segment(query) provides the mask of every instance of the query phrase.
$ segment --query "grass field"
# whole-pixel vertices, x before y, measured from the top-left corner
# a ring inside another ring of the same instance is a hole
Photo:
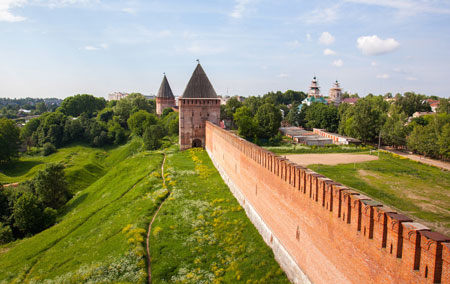
[[[154,224],[151,236],[152,276],[156,283],[289,283],[284,273],[274,259],[272,251],[264,242],[255,228],[248,219],[245,213],[222,180],[205,151],[191,150],[168,155],[167,170],[170,179],[176,182],[173,192],[161,210]]]
[[[31,283],[46,279],[50,283],[117,282],[122,281],[132,283],[145,282],[146,272],[145,252],[142,245],[146,230],[147,217],[152,215],[160,200],[167,192],[162,186],[159,178],[151,174],[160,170],[163,154],[150,152],[137,153],[142,143],[134,141],[113,151],[102,157],[103,165],[111,165],[105,175],[77,194],[68,204],[66,212],[58,224],[30,238],[16,241],[0,248],[0,275],[1,283]],[[93,150],[87,157],[97,154],[97,150]]]
[[[450,172],[441,170],[437,168],[419,163],[402,157],[382,152],[379,160],[360,163],[342,164],[334,166],[320,165],[310,165],[309,168],[334,180],[356,189],[386,204],[399,209],[405,213],[413,217],[420,218],[428,226],[436,230],[445,234],[450,235]]]
[[[286,144],[279,146],[272,146],[262,147],[276,154],[295,154],[318,153],[352,153],[369,151],[372,148],[360,146],[357,147],[355,146],[343,146],[331,145],[323,147],[307,146],[299,144],[294,145],[292,144]]]
[[[169,188],[174,191],[167,200],[153,225],[151,235],[151,251],[154,283],[288,283],[286,276],[274,259],[273,253],[266,245],[222,180],[205,152],[178,152],[173,146],[167,159],[166,182],[172,186],[167,188],[162,185],[161,168],[163,157],[162,151],[141,151],[142,141],[134,140],[126,145],[113,149],[95,149],[78,145],[65,148],[48,157],[25,158],[17,162],[15,166],[4,173],[3,180],[20,181],[32,177],[45,162],[64,162],[67,167],[66,173],[72,183],[71,187],[76,193],[63,210],[56,225],[34,236],[0,246],[0,283],[147,283],[145,240],[147,226],[156,209],[169,194]],[[29,160],[41,161],[32,166],[26,166]]]
[[[40,170],[44,169],[46,163],[62,162],[66,167],[66,174],[71,192],[76,192],[81,189],[85,188],[100,177],[105,174],[106,170],[109,166],[105,160],[109,153],[110,149],[94,148],[81,144],[77,144],[61,148],[55,153],[46,157],[38,155],[34,156],[26,156],[22,157],[18,160],[12,162],[10,165],[0,168],[0,183],[5,184],[20,182],[30,179]]]

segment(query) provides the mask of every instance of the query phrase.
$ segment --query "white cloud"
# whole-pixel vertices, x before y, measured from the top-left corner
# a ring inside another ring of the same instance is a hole
[[[374,67],[378,66],[378,63],[374,61],[372,63],[371,61],[371,66]]]
[[[11,9],[15,8],[16,7],[20,7],[24,5],[25,4],[25,0],[0,0],[0,22],[18,22],[26,20],[26,18],[21,16],[19,16],[12,14]]]
[[[329,45],[333,43],[335,39],[329,32],[323,32],[319,38],[319,43],[323,44],[324,45]]]
[[[377,6],[392,9],[396,9],[400,16],[412,16],[418,14],[426,13],[431,14],[450,14],[450,8],[448,5],[448,1],[433,1],[419,0],[421,1],[413,0],[346,0],[346,2]]]
[[[390,77],[390,75],[388,74],[379,74],[381,75],[377,75],[376,78],[383,79],[389,79]]]
[[[382,39],[375,35],[370,36],[362,36],[357,39],[357,47],[361,50],[363,54],[368,55],[379,55],[391,52],[398,48],[401,45],[396,40],[392,38]]]
[[[405,79],[409,81],[415,81],[418,79],[415,77],[406,77]]]
[[[343,65],[343,61],[342,59],[338,59],[338,60],[333,61],[333,65],[337,67],[342,67]]]
[[[295,48],[299,47],[301,44],[298,40],[294,40],[294,41],[287,42],[285,43],[288,47]]]
[[[242,17],[244,13],[247,8],[247,5],[252,1],[250,0],[235,0],[236,3],[234,7],[233,11],[230,15],[231,17],[236,18],[242,18]]]
[[[319,8],[302,15],[301,20],[302,20],[307,24],[329,23],[336,21],[339,18],[338,13],[338,9],[336,5],[335,7],[329,8]]]
[[[307,33],[306,35],[306,39],[307,41],[311,41],[312,39],[311,34]]]
[[[279,78],[284,78],[291,77],[287,74],[283,73],[279,74],[276,76]]]
[[[328,48],[326,49],[324,49],[323,54],[327,56],[334,55],[336,55],[336,52]]]
[[[102,49],[106,49],[110,46],[108,44],[104,43],[100,44],[99,46],[95,46],[91,45],[85,46],[79,49],[81,49],[87,51],[96,51]]]

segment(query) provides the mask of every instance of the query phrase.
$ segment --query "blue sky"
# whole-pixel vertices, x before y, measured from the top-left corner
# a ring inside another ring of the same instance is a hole
[[[86,93],[103,96],[116,91],[156,94],[165,71],[175,95],[181,95],[199,59],[219,95],[259,95],[271,91],[292,89],[306,91],[313,76],[317,76],[323,93],[327,94],[334,80],[339,80],[344,90],[361,94],[411,91],[446,97],[450,96],[450,1],[444,0],[350,0],[320,1],[286,0],[271,1],[263,0],[211,0],[207,1],[177,0],[142,1],[134,0],[0,0],[0,97],[65,97],[79,93]]]

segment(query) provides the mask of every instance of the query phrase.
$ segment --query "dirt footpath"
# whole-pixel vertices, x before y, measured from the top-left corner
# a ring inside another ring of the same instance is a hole
[[[332,153],[328,154],[301,154],[281,155],[286,157],[286,158],[302,166],[307,166],[312,164],[335,165],[340,164],[357,163],[370,161],[374,160],[378,160],[379,157],[365,154],[358,154],[336,153]]]

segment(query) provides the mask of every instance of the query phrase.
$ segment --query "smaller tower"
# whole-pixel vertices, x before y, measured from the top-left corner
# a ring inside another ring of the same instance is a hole
[[[314,77],[311,83],[310,89],[308,93],[308,97],[316,97],[314,98],[320,97],[320,89],[318,85],[316,77]]]
[[[336,81],[333,86],[330,90],[329,95],[330,103],[332,103],[336,106],[337,106],[341,103],[342,99],[342,90],[337,80]]]
[[[157,94],[156,101],[156,112],[158,116],[162,115],[164,109],[173,107],[176,105],[175,100],[175,98],[173,94],[167,79],[166,75],[164,74],[163,80],[161,84],[160,88]]]

